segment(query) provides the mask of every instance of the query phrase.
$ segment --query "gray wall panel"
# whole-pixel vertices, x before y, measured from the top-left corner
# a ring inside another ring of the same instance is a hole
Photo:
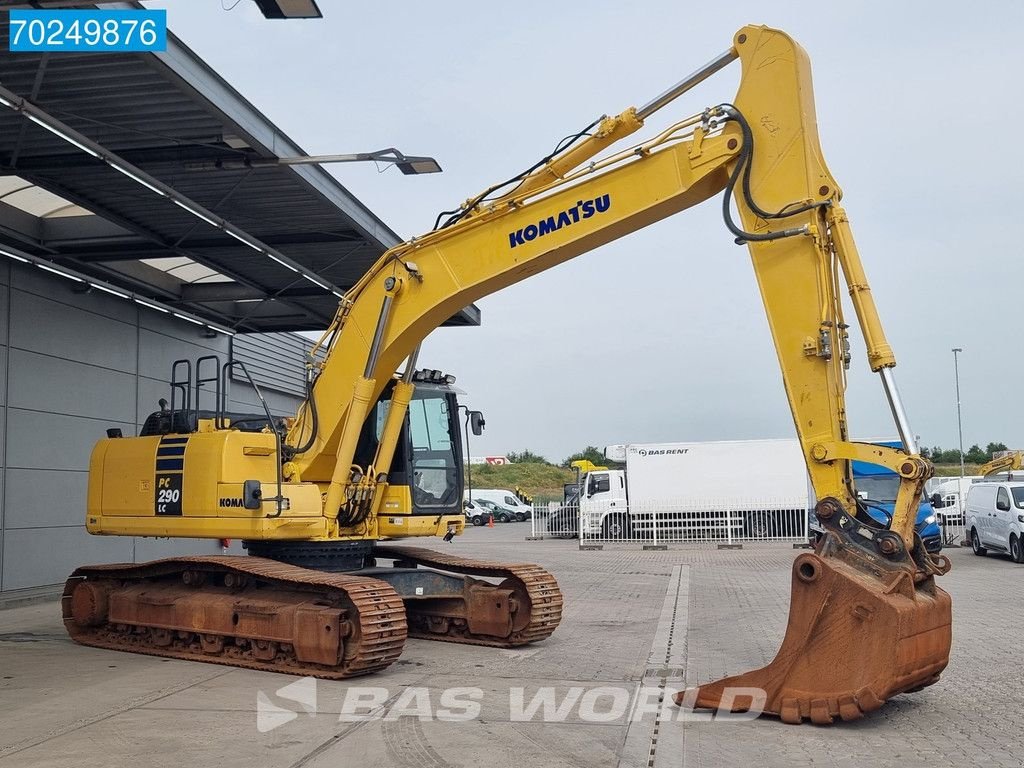
[[[99,420],[22,410],[8,407],[8,423],[7,468],[42,468],[68,470],[87,470],[91,451],[97,440],[104,437],[106,427],[121,427],[127,435],[134,431],[134,423],[118,423],[108,420]]]
[[[40,297],[15,290],[11,298],[11,322],[10,345],[59,357],[128,372],[135,371],[137,331],[134,326]]]
[[[136,423],[158,408],[158,399],[169,397],[168,381],[172,360],[217,353],[226,361],[229,351],[229,336],[203,337],[193,325],[103,294],[75,294],[73,285],[34,269],[15,268],[11,275],[13,289],[4,287],[8,266],[0,262],[0,436],[0,511],[0,591],[62,583],[71,571],[81,564],[153,559],[174,554],[222,552],[218,540],[179,540],[89,536],[84,529],[90,453],[108,427],[120,427],[126,435],[136,435]],[[299,399],[280,390],[301,391],[302,359],[307,340],[287,334],[275,334],[273,339],[249,338],[249,360],[260,373],[262,388],[275,413],[292,415]],[[253,392],[237,382],[232,385],[232,409],[258,413],[260,409]],[[233,541],[229,552],[243,554],[239,541]],[[212,408],[212,397],[202,403]]]
[[[263,412],[262,405],[253,391],[236,382],[231,385],[229,405],[232,410],[237,411],[259,413]],[[296,413],[300,399],[296,397],[281,394],[268,389],[260,389],[272,412],[276,415],[292,416]]]
[[[9,392],[9,405],[13,407],[75,415],[130,424],[135,418],[136,379],[134,375],[26,351],[15,348],[10,351],[11,358]]]
[[[190,337],[176,338],[142,328],[140,335],[139,375],[161,380],[169,380],[172,363],[178,359],[189,359],[194,363],[197,357],[213,354],[219,354],[222,362],[226,361],[228,353],[228,337],[219,335],[214,339],[201,339],[198,333],[191,333]],[[210,346],[210,342],[216,342],[216,346]]]
[[[9,301],[7,288],[4,285],[0,290],[0,344],[7,345],[8,314],[8,307]]]
[[[254,380],[262,388],[271,388],[278,391],[301,397],[304,393],[305,364],[313,342],[305,337],[290,333],[268,333],[264,334],[238,334],[233,339],[232,348],[233,358],[243,362]],[[241,371],[236,369],[231,374],[240,382],[247,381]]]
[[[18,265],[13,270],[11,286],[14,290],[34,294],[60,303],[134,326],[138,324],[139,307],[131,302],[98,291],[80,292],[80,284],[53,277],[37,268]]]
[[[8,368],[7,364],[8,354],[8,347],[0,345],[0,409],[6,404],[6,379]],[[2,292],[3,288],[0,288],[0,292]]]
[[[6,590],[63,583],[73,569],[81,565],[107,563],[131,562],[133,543],[131,538],[97,536],[90,536],[83,527],[7,530],[4,541],[4,566],[2,588]]]
[[[11,469],[7,470],[5,485],[5,522],[8,529],[82,525],[85,519],[87,498],[88,472],[39,469]]]

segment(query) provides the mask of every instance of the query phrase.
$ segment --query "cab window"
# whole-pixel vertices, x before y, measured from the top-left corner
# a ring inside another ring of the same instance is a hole
[[[1006,510],[1010,509],[1009,495],[1006,489],[1000,486],[997,493],[996,506],[997,509]]]
[[[605,473],[599,474],[591,475],[588,485],[588,490],[591,495],[610,491],[610,484],[609,475]]]

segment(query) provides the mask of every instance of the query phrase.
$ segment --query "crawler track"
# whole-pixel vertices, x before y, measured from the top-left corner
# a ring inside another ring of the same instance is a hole
[[[373,673],[387,667],[400,656],[408,631],[402,600],[390,585],[372,578],[317,572],[258,557],[206,556],[165,559],[138,565],[131,564],[88,566],[77,569],[65,584],[61,608],[67,630],[74,641],[89,646],[285,673],[338,679]]]
[[[415,600],[405,601],[410,636],[418,638],[499,647],[515,647],[545,639],[553,633],[561,619],[563,596],[554,577],[541,567],[531,564],[513,564],[453,556],[421,548],[377,544],[374,549],[374,556],[393,559],[416,565],[468,576],[504,579],[499,586],[514,590],[518,605],[514,615],[512,633],[505,638],[471,633],[464,622],[443,621],[446,631],[439,632],[437,618],[431,611],[429,602],[421,607]]]

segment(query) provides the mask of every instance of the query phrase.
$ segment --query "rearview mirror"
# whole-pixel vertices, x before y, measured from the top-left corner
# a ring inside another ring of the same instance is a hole
[[[470,425],[471,430],[474,435],[478,436],[482,435],[485,425],[485,421],[483,413],[480,411],[469,411]]]
[[[996,509],[1002,511],[1008,511],[1010,508],[1009,502],[1007,500],[997,499],[996,504]]]
[[[937,492],[932,494],[930,501],[933,508],[940,508],[944,506],[943,498],[941,494]]]

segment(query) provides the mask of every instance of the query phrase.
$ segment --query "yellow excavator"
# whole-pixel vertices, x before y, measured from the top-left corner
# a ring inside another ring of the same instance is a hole
[[[884,335],[836,183],[819,149],[808,56],[787,34],[762,26],[739,29],[727,51],[644,106],[600,118],[509,183],[487,189],[441,217],[432,231],[391,249],[346,293],[308,368],[307,397],[294,419],[224,412],[226,380],[241,364],[208,359],[175,363],[170,406],[151,415],[138,437],[111,436],[98,442],[90,463],[87,530],[98,535],[242,538],[249,555],[179,557],[149,563],[79,567],[67,581],[62,608],[69,635],[87,645],[331,678],[376,672],[396,660],[407,636],[507,647],[545,639],[560,622],[563,597],[552,575],[536,566],[462,558],[389,543],[396,539],[462,532],[462,462],[452,378],[437,370],[416,370],[423,339],[461,307],[723,192],[721,203],[726,229],[749,249],[825,533],[816,547],[794,559],[789,624],[778,656],[763,669],[703,685],[679,698],[700,707],[761,708],[787,722],[852,720],[897,694],[933,684],[949,661],[952,603],[934,579],[949,570],[949,560],[926,552],[913,528],[923,485],[933,469],[920,455],[893,377],[895,357]],[[844,282],[905,450],[850,442],[844,391],[851,359],[841,294]],[[738,58],[743,70],[735,99],[678,121],[649,140],[604,153],[674,99]],[[901,479],[890,525],[876,523],[859,502],[851,471],[853,459],[890,467]],[[685,280],[686,263],[669,272],[652,274],[651,280]],[[213,392],[214,408],[199,409],[199,389]],[[764,695],[731,696],[738,687]]]
[[[984,464],[979,468],[978,472],[983,478],[1001,472],[1013,472],[1021,470],[1024,466],[1024,452],[1020,451],[1003,451],[1000,456],[996,456],[991,460]]]

